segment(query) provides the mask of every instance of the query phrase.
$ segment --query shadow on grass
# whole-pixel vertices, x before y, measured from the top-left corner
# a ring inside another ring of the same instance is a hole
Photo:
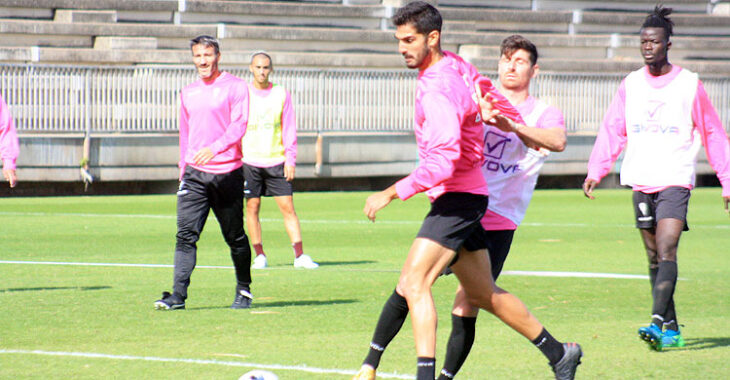
[[[291,301],[261,302],[254,301],[250,309],[243,309],[246,310],[255,310],[259,309],[283,307],[296,306],[325,306],[340,304],[347,304],[354,303],[359,301],[352,299],[343,299],[339,300],[329,300],[325,301],[313,300]],[[224,306],[189,307],[185,309],[190,310],[201,310],[222,309],[226,309],[230,308],[229,304]]]
[[[62,290],[78,290],[82,291],[97,290],[111,289],[111,286],[86,286],[84,287],[46,287],[24,288],[16,288],[0,289],[0,293],[20,292],[31,291],[39,291]]]
[[[716,348],[721,347],[730,347],[730,337],[709,337],[705,338],[693,338],[685,339],[685,345],[684,350],[699,350]],[[669,351],[673,348],[668,348]]]

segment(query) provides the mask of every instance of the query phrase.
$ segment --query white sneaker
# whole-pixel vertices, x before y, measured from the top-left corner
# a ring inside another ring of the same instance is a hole
[[[266,255],[262,254],[258,255],[254,258],[253,263],[251,267],[253,269],[263,269],[267,267],[267,260]]]
[[[294,267],[297,268],[313,269],[318,268],[319,264],[318,264],[312,260],[310,256],[304,254],[294,260]]]

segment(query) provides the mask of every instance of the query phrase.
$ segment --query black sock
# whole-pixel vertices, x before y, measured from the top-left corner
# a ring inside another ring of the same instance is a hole
[[[564,354],[564,349],[562,343],[558,342],[544,327],[542,331],[536,339],[532,340],[532,343],[539,348],[544,355],[548,358],[551,365],[556,363],[561,360]]]
[[[658,269],[658,265],[656,266],[652,264],[649,268],[649,274],[651,286],[652,292],[653,290],[655,285]]]
[[[678,325],[675,307],[674,305],[673,296],[670,300],[667,311],[665,315],[664,329],[668,329],[678,331]]]
[[[433,380],[435,377],[435,358],[429,357],[418,357],[417,366],[417,380]]]
[[[443,368],[438,379],[443,380],[453,379],[465,361],[473,344],[475,336],[475,327],[476,317],[463,317],[452,314],[452,329],[447,346],[447,350]]]
[[[666,316],[671,299],[672,301],[677,278],[677,263],[673,261],[664,261],[659,263],[656,281],[653,291],[652,323],[655,324],[661,328]]]
[[[401,328],[409,311],[406,299],[400,295],[395,290],[386,302],[382,310],[370,345],[370,349],[367,356],[362,364],[367,364],[377,369],[382,355],[387,346],[397,334]]]

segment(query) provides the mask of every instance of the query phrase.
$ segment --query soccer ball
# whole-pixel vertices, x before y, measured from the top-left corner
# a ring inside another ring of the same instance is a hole
[[[278,380],[278,376],[273,373],[269,371],[263,370],[253,370],[246,373],[239,378],[239,380]]]

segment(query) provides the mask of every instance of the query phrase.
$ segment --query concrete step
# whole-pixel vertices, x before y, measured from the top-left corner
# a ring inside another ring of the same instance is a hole
[[[603,0],[599,1],[583,0],[534,0],[535,10],[614,10],[640,12],[645,13],[651,11],[658,2],[654,0]],[[709,0],[678,0],[665,3],[665,5],[672,8],[677,12],[707,13]]]
[[[60,9],[55,12],[54,22],[71,23],[113,23],[117,22],[117,13],[113,10],[76,10]]]
[[[71,35],[47,35],[25,34],[17,34],[1,33],[0,31],[0,39],[2,46],[9,47],[27,47],[31,46],[48,47],[92,47],[93,41],[93,36]]]
[[[183,36],[191,38],[201,34],[216,35],[218,29],[216,25],[188,25],[125,23],[69,23],[50,21],[0,19],[0,33],[24,35],[66,35],[89,36],[127,36],[150,37],[178,37]]]
[[[148,37],[96,37],[94,44],[94,49],[101,50],[131,49],[140,50],[153,50],[157,49],[157,39]]]
[[[32,19],[44,19],[49,20],[54,17],[54,13],[53,9],[34,8],[18,7],[5,7],[0,5],[0,18],[9,18]]]
[[[48,9],[74,9],[97,10],[124,10],[147,11],[176,11],[180,2],[177,0],[156,0],[152,1],[146,0],[0,0],[0,7],[23,8]]]

